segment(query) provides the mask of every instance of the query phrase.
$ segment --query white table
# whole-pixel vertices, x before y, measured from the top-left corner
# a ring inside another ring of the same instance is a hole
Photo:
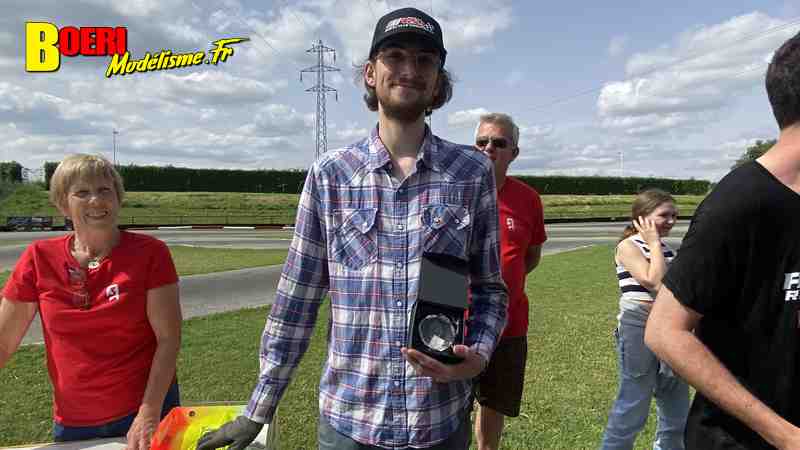
[[[121,437],[120,438],[98,439],[57,443],[52,443],[34,444],[22,446],[6,447],[0,448],[0,450],[107,450],[124,450],[126,446],[126,439]],[[277,434],[269,425],[265,425],[261,432],[252,444],[246,448],[256,450],[277,450]],[[183,450],[195,450],[193,449],[180,449]]]

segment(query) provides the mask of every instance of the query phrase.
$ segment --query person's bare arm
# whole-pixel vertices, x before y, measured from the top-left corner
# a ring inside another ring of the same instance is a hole
[[[800,430],[778,415],[741,385],[708,348],[692,333],[702,316],[679,302],[668,288],[663,287],[659,292],[648,320],[645,332],[645,343],[654,353],[707,398],[741,421],[778,449],[787,450],[800,450]]]
[[[534,270],[539,264],[541,260],[542,248],[542,244],[538,245],[533,245],[529,246],[526,252],[525,258],[526,274],[528,274]]]
[[[661,242],[658,238],[658,234],[655,230],[655,225],[649,224],[653,228],[649,230],[654,236],[646,236],[645,228],[639,228],[641,234],[645,239],[650,249],[650,261],[647,260],[637,246],[629,240],[622,241],[617,248],[617,261],[621,263],[628,271],[635,280],[644,287],[651,291],[656,292],[661,288],[661,280],[667,272],[667,262],[661,249]]]
[[[4,298],[0,302],[0,368],[4,367],[18,347],[37,311],[37,303],[12,301]]]
[[[150,448],[150,441],[158,426],[165,396],[175,377],[177,357],[180,345],[182,316],[179,301],[179,290],[177,282],[148,290],[147,295],[147,316],[156,337],[157,343],[156,351],[154,355],[142,403],[127,435],[127,450],[146,450]]]

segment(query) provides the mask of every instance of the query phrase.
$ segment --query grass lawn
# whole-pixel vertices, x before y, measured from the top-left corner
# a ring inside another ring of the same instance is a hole
[[[531,322],[526,387],[521,416],[507,421],[503,449],[591,449],[597,447],[616,391],[617,373],[612,335],[617,309],[617,290],[612,264],[612,255],[610,246],[600,246],[544,257],[541,266],[529,277],[527,289],[531,300]],[[248,400],[258,369],[257,351],[267,309],[261,308],[192,319],[184,323],[183,345],[179,362],[179,375],[183,401]],[[19,350],[0,376],[0,445],[49,440],[50,424],[50,388],[43,362],[42,346],[28,346]],[[325,326],[317,326],[310,348],[297,370],[279,409],[281,450],[316,449],[317,386],[325,353]],[[651,447],[655,423],[652,417],[635,448],[642,449]],[[323,307],[319,324],[328,322],[327,308]]]
[[[184,276],[217,272],[254,267],[283,264],[288,252],[284,249],[240,249],[195,247],[179,245],[174,245],[169,247],[179,275]]]
[[[120,215],[120,224],[282,224],[294,222],[299,194],[283,194],[184,192],[127,192]],[[633,195],[543,195],[542,199],[546,219],[600,217],[626,218],[630,213],[630,207]],[[37,185],[24,185],[0,202],[0,223],[4,223],[4,216],[23,216],[38,215],[53,216],[55,225],[63,225],[63,219],[47,199],[47,192]],[[682,195],[676,197],[680,216],[691,216],[704,196]]]
[[[8,240],[4,240],[0,241],[0,248],[5,247],[12,247],[25,245],[26,247],[32,241],[29,239],[10,239]]]
[[[178,274],[182,276],[210,273],[247,268],[283,264],[287,254],[287,250],[273,249],[240,249],[196,247],[180,245],[173,245],[170,249]],[[10,271],[0,272],[0,287],[5,283]]]

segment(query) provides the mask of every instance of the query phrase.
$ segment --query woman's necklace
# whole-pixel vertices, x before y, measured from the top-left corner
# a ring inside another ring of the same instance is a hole
[[[101,252],[94,256],[90,256],[90,255],[87,249],[86,253],[87,257],[87,269],[94,269],[98,268],[103,260],[107,255],[108,252],[106,251]],[[73,250],[76,255],[80,254],[82,252],[79,250],[80,246],[76,239],[73,239]]]
[[[104,259],[105,255],[98,255],[88,260],[87,267],[90,269],[95,269],[99,267],[102,260]]]

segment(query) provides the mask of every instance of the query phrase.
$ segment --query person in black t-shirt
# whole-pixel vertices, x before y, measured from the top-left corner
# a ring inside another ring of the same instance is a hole
[[[778,142],[763,156],[734,170],[724,177],[698,208],[678,254],[667,272],[646,326],[645,342],[656,354],[698,390],[687,423],[685,438],[687,449],[800,449],[800,264],[800,37],[798,33],[775,52],[767,71],[766,88],[780,131]]]

